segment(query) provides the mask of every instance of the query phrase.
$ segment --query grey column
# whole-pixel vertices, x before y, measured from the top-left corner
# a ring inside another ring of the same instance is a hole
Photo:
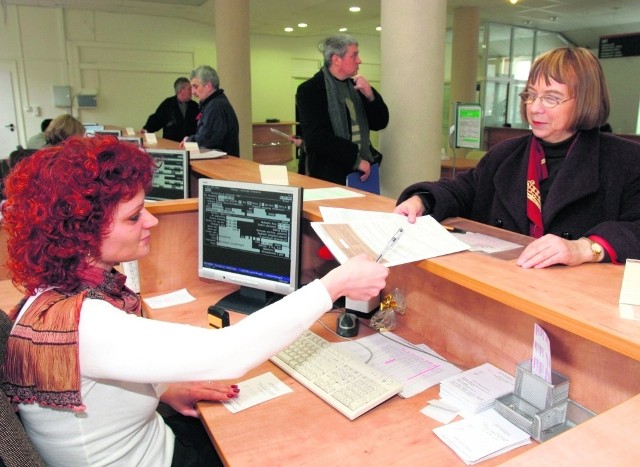
[[[214,6],[215,12],[215,33],[217,60],[216,69],[220,75],[221,85],[230,101],[237,115],[239,121],[240,147],[240,156],[244,159],[253,160],[252,147],[252,117],[251,94],[250,44],[249,21],[249,0],[215,0]]]
[[[455,102],[472,103],[476,101],[476,94],[478,58],[479,28],[480,16],[478,7],[461,7],[454,10],[453,25],[452,50],[451,77],[451,99],[449,103],[450,112],[449,125],[453,125],[455,121]],[[464,157],[469,149],[456,149],[456,157]]]
[[[408,185],[415,182],[440,179],[440,157],[444,80],[444,64],[446,25],[446,0],[381,0],[381,93],[390,110],[390,123],[381,136],[381,151],[384,155],[381,171],[381,191],[383,195],[394,198]]]

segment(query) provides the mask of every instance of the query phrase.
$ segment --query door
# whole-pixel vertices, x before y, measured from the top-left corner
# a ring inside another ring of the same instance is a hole
[[[19,142],[17,123],[13,91],[13,84],[11,72],[0,69],[0,101],[3,105],[0,105],[0,158],[6,158],[11,152],[15,150]]]

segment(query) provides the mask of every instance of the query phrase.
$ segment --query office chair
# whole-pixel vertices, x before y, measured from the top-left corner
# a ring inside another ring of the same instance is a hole
[[[0,390],[0,466],[13,467],[39,467],[45,465],[40,456],[28,437],[20,420],[14,409],[6,396]],[[3,374],[3,365],[6,353],[6,349],[7,339],[13,324],[4,311],[0,310],[0,381],[2,380]]]

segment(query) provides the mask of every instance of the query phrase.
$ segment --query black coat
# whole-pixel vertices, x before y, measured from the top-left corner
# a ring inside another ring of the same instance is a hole
[[[321,70],[310,79],[298,86],[296,97],[296,105],[305,146],[307,161],[307,166],[310,176],[342,185],[346,184],[346,176],[353,171],[358,155],[358,145],[348,140],[335,136],[328,111],[328,102],[323,72]],[[375,96],[374,100],[370,102],[360,93],[370,130],[377,131],[385,128],[389,120],[389,114],[388,109],[379,93],[372,88]]]
[[[187,108],[184,118],[178,104],[177,96],[173,96],[166,99],[160,104],[155,113],[149,116],[147,121],[143,128],[149,132],[155,132],[163,128],[163,138],[175,141],[182,141],[185,136],[189,136],[195,134],[196,130],[196,119],[198,112],[198,104],[191,100],[187,102]]]
[[[575,240],[583,236],[596,235],[607,241],[616,253],[618,262],[623,262],[628,258],[640,259],[640,144],[613,135],[602,133],[597,130],[580,131],[574,147],[563,163],[543,203],[542,210],[544,232]],[[458,216],[523,234],[529,235],[529,221],[526,211],[526,185],[529,143],[532,135],[506,140],[493,148],[482,158],[475,169],[460,173],[452,180],[444,179],[437,182],[424,182],[411,185],[400,194],[398,204],[418,192],[428,191],[435,199],[432,215],[437,220]]]

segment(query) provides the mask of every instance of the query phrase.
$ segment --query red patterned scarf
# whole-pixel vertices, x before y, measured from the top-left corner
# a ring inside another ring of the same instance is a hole
[[[527,215],[530,221],[530,237],[539,238],[544,234],[544,229],[542,217],[542,203],[540,187],[540,182],[548,177],[545,154],[541,144],[536,137],[531,138],[530,148],[528,164],[526,194],[527,192]]]
[[[30,305],[12,331],[8,339],[2,387],[13,403],[37,403],[43,406],[70,409],[77,412],[83,412],[85,407],[81,400],[78,336],[78,328],[83,300],[87,298],[101,299],[126,312],[141,316],[141,306],[139,297],[124,285],[127,277],[115,271],[108,272],[98,268],[90,268],[83,272],[81,285],[71,294],[64,294],[54,289],[43,292]],[[10,312],[11,319],[15,321],[27,297]]]

